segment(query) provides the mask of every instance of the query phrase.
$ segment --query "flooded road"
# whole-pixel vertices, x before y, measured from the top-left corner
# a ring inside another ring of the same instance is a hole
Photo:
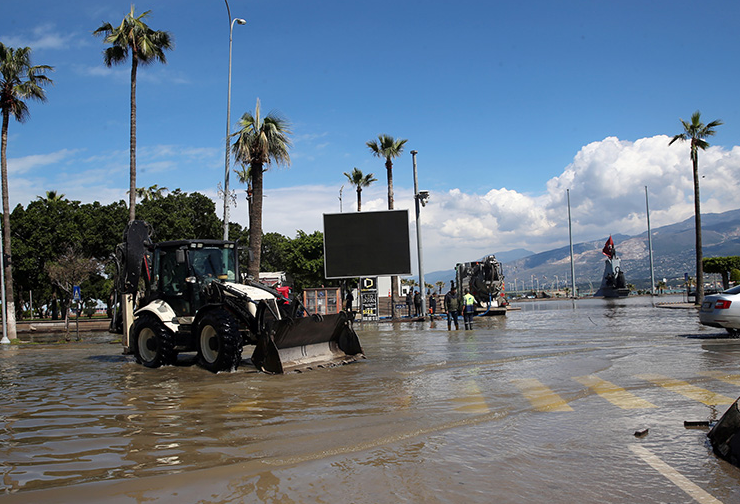
[[[444,321],[355,325],[368,359],[351,365],[278,376],[257,373],[247,364],[234,373],[212,374],[183,359],[181,365],[151,370],[138,365],[104,334],[84,334],[84,342],[61,345],[0,345],[0,502],[255,502],[288,503],[323,502],[390,503],[402,502],[491,503],[740,502],[740,470],[715,457],[706,439],[706,429],[685,429],[683,421],[716,420],[740,394],[740,340],[728,338],[722,331],[701,326],[695,310],[657,308],[649,297],[621,300],[537,301],[518,304],[506,317],[476,318],[473,331],[448,331]],[[656,302],[680,302],[680,298],[656,298]],[[648,428],[643,438],[634,434]]]

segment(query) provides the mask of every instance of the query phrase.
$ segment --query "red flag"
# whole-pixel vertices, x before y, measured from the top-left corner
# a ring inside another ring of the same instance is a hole
[[[603,254],[610,258],[614,258],[615,252],[614,243],[611,234],[602,250]]]

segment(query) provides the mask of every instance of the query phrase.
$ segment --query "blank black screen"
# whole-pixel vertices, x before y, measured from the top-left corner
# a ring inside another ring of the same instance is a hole
[[[368,276],[407,275],[411,273],[408,217],[408,210],[388,210],[390,211],[324,214],[324,261],[326,278],[344,278]]]

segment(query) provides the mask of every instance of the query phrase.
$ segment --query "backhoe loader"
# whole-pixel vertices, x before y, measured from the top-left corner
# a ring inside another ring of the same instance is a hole
[[[237,242],[204,239],[170,241],[158,243],[152,242],[150,225],[139,220],[128,223],[122,243],[117,246],[115,255],[117,308],[122,314],[112,318],[111,332],[121,332],[124,353],[133,354],[139,363],[151,368],[175,364],[180,352],[197,352],[198,364],[213,372],[234,370],[241,364],[243,346],[254,345],[251,361],[259,370],[270,373],[280,373],[355,361],[365,356],[346,311],[327,315],[309,314],[297,299],[291,302],[276,290],[251,279],[240,280]]]

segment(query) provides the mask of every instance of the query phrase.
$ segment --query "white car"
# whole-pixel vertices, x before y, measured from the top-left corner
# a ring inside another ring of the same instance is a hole
[[[704,299],[699,314],[700,323],[707,326],[722,328],[726,329],[729,334],[733,336],[740,336],[740,284],[721,293],[707,296]]]

